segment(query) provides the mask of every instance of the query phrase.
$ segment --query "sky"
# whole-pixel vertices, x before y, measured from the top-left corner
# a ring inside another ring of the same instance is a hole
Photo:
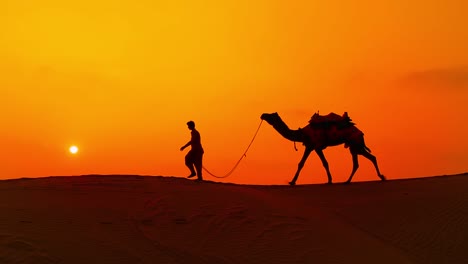
[[[305,126],[313,113],[347,113],[365,135],[366,143],[378,160],[381,171],[389,179],[408,178],[468,172],[468,112],[464,106],[468,101],[468,2],[459,0],[435,1],[308,0],[288,1],[266,0],[185,1],[129,0],[114,1],[2,0],[0,4],[0,123],[0,179],[62,175],[103,174],[134,174],[184,177],[190,173],[184,164],[185,151],[178,150],[191,138],[185,122],[193,120],[201,134],[204,150],[204,167],[220,177],[230,171],[245,150],[259,124],[261,113],[277,112],[293,130]],[[285,184],[293,177],[304,148],[282,138],[270,125],[263,123],[249,151],[232,175],[224,179],[217,179],[206,174],[204,179],[245,184]],[[346,181],[352,166],[350,152],[341,145],[324,149],[335,182]],[[326,175],[318,157],[312,153],[301,174],[297,184],[326,182]],[[353,181],[378,180],[371,163],[361,157],[359,169]],[[71,145],[77,145],[80,151],[73,156],[68,150]]]

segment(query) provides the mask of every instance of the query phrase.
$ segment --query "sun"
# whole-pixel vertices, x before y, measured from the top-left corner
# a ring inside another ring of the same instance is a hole
[[[74,145],[69,148],[69,152],[72,154],[76,154],[78,151],[79,150],[77,146]]]

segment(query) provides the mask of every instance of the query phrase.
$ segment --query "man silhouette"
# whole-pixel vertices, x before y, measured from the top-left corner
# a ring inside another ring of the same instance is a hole
[[[202,160],[204,152],[201,144],[201,140],[200,133],[195,129],[195,125],[194,121],[188,121],[187,124],[189,130],[191,130],[191,140],[186,144],[179,149],[183,151],[186,147],[191,146],[191,150],[190,150],[185,157],[185,164],[189,169],[191,173],[187,178],[191,178],[195,176],[199,176],[197,180],[203,180],[202,175]]]

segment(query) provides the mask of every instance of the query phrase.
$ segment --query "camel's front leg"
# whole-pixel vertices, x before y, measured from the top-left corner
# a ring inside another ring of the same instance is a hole
[[[301,159],[298,165],[298,168],[294,176],[294,177],[291,182],[288,183],[291,185],[295,185],[295,184],[302,169],[308,157],[313,149],[314,148],[306,147],[304,151],[303,157]]]
[[[330,172],[328,163],[325,157],[322,149],[317,149],[316,152],[320,159],[323,165],[326,170],[327,175],[328,179],[328,184],[332,184],[332,177]]]

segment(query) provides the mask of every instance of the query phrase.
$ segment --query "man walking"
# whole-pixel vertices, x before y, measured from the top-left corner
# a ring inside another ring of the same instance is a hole
[[[191,150],[187,154],[185,157],[185,163],[190,171],[190,175],[186,178],[190,178],[198,176],[197,180],[203,180],[202,175],[202,160],[204,152],[201,144],[201,140],[200,133],[195,129],[195,125],[194,121],[188,121],[187,124],[189,130],[191,130],[191,140],[186,144],[179,149],[183,151],[186,147],[191,146]]]

